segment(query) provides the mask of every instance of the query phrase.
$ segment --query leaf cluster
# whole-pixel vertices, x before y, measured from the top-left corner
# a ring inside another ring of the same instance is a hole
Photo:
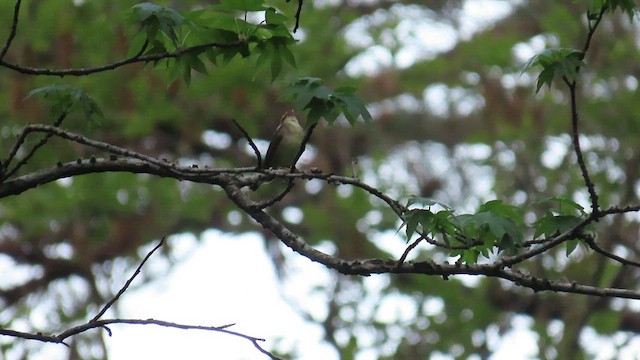
[[[612,12],[619,8],[624,12],[631,18],[633,17],[636,11],[637,7],[634,0],[591,0],[589,13],[589,19],[592,20],[596,15],[600,11],[604,10],[610,12]]]
[[[272,81],[280,74],[284,62],[296,67],[294,56],[288,47],[296,42],[286,25],[287,17],[274,8],[266,5],[263,0],[223,1],[208,8],[181,13],[170,8],[151,3],[142,3],[133,7],[128,20],[140,28],[132,40],[129,52],[130,56],[137,54],[146,55],[172,53],[176,55],[156,62],[155,66],[162,64],[176,76],[182,76],[186,83],[190,83],[192,71],[207,74],[207,61],[214,65],[225,65],[237,56],[247,58],[253,55],[257,56],[256,64],[258,68],[270,64]],[[266,19],[255,24],[247,20],[247,13],[252,13],[252,18],[261,16]]]
[[[325,85],[321,79],[309,77],[299,79],[288,88],[283,97],[293,102],[296,108],[309,111],[308,116],[308,126],[317,123],[320,117],[324,117],[329,124],[333,124],[341,113],[343,114],[352,126],[360,116],[366,122],[372,121],[372,117],[362,100],[355,95],[356,88],[349,87],[341,87],[334,90]]]
[[[403,216],[403,222],[400,228],[405,227],[405,234],[408,241],[415,233],[424,238],[430,238],[435,245],[439,239],[441,247],[450,250],[449,256],[459,256],[459,260],[466,263],[476,263],[481,255],[486,258],[504,251],[508,254],[514,254],[524,247],[524,237],[527,230],[523,218],[523,208],[508,204],[500,200],[491,200],[481,205],[474,214],[456,214],[449,206],[427,198],[413,197],[409,198],[406,206],[421,205],[406,211]],[[586,214],[581,206],[571,200],[555,197],[540,202],[553,202],[558,204],[558,208],[548,212],[532,224],[535,239],[542,238],[546,240],[572,228],[581,222]],[[570,239],[567,243],[566,255],[570,255],[579,243],[579,239]],[[434,211],[433,207],[442,208]]]
[[[542,236],[545,240],[571,229],[580,223],[587,215],[582,206],[568,199],[557,197],[552,197],[538,202],[541,203],[550,202],[557,203],[558,207],[553,211],[548,211],[534,223],[535,229],[534,238],[538,238]],[[580,241],[578,238],[566,240],[566,255],[569,256],[576,248]]]
[[[538,67],[542,68],[536,82],[536,94],[545,84],[550,88],[553,81],[559,78],[572,82],[576,79],[579,69],[585,66],[583,59],[584,53],[578,50],[566,48],[557,48],[555,49],[548,49],[530,59],[524,67],[524,71],[528,70],[534,67]]]
[[[86,120],[92,120],[100,119],[104,117],[102,112],[94,99],[89,96],[86,92],[74,86],[66,84],[55,84],[31,90],[28,94],[27,98],[34,96],[43,96],[50,107],[51,113],[56,117],[77,109],[81,110]]]

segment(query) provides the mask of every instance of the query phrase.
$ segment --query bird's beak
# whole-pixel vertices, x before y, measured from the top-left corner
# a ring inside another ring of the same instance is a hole
[[[290,110],[284,113],[283,117],[282,115],[282,119],[283,121],[286,117],[291,116],[295,116],[295,113],[293,109]]]

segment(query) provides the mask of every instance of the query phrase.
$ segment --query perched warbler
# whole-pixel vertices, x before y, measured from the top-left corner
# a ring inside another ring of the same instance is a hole
[[[283,115],[278,126],[273,135],[268,149],[262,165],[263,169],[284,167],[287,168],[294,166],[298,159],[298,154],[304,138],[304,131],[292,110]],[[269,182],[261,192],[264,197],[266,193],[271,197],[282,191],[286,185],[286,181],[285,180]],[[250,186],[252,191],[257,191],[261,184],[254,184]]]
[[[303,129],[300,125],[293,111],[291,110],[283,115],[278,126],[273,135],[263,163],[263,168],[289,167],[294,166],[298,159],[297,157],[305,134]]]

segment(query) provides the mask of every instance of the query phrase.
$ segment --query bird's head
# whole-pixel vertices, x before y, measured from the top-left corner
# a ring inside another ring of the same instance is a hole
[[[292,125],[299,125],[299,122],[293,110],[290,110],[283,115],[281,119],[281,124]]]

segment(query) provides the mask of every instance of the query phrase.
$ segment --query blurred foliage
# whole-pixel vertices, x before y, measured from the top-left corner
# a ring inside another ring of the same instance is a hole
[[[603,207],[637,203],[640,171],[638,80],[640,72],[634,1],[488,1],[482,18],[471,19],[475,1],[305,1],[297,34],[293,32],[297,1],[162,1],[155,4],[122,0],[23,2],[18,31],[5,61],[40,68],[92,68],[137,55],[150,56],[212,41],[234,45],[208,48],[166,60],[134,64],[87,76],[29,76],[1,68],[0,149],[4,160],[22,126],[31,123],[54,123],[56,117],[36,94],[67,101],[57,112],[77,104],[82,111],[71,112],[62,127],[85,135],[171,161],[202,166],[250,166],[256,161],[230,119],[235,119],[256,139],[268,139],[281,115],[293,105],[307,113],[308,126],[324,118],[310,142],[315,156],[302,167],[317,167],[328,173],[354,175],[396,198],[411,196],[412,211],[401,221],[390,210],[364,192],[330,184],[300,185],[270,211],[281,217],[288,206],[301,210],[304,221],[287,225],[312,245],[330,245],[342,258],[397,258],[418,229],[443,241],[461,241],[444,235],[461,229],[469,240],[484,239],[483,245],[451,255],[432,245],[420,245],[410,254],[417,259],[476,262],[495,257],[497,248],[512,252],[522,241],[551,236],[577,223],[590,203],[571,148],[568,92],[559,79],[577,80],[583,149]],[[237,211],[216,188],[133,174],[104,173],[57,181],[0,202],[0,254],[16,268],[33,270],[24,282],[0,284],[0,323],[4,328],[19,324],[34,311],[48,311],[53,319],[44,333],[86,317],[88,309],[100,305],[114,293],[103,281],[112,277],[110,266],[118,261],[134,267],[141,248],[165,234],[200,233],[212,227],[231,233],[259,230],[244,214],[239,221],[228,221]],[[535,293],[492,279],[386,275],[378,277],[387,285],[374,292],[362,278],[337,277],[319,290],[332,295],[321,323],[327,343],[345,360],[366,350],[386,359],[418,359],[440,354],[454,358],[489,357],[521,317],[531,320],[530,330],[538,334],[538,358],[579,358],[595,356],[594,349],[584,345],[589,329],[604,339],[632,340],[640,329],[640,319],[629,302]],[[577,240],[529,262],[520,271],[551,279],[569,279],[597,285],[636,288],[640,272],[636,269],[622,269],[589,252]],[[623,216],[603,220],[593,230],[602,248],[638,259],[638,216]],[[17,175],[65,161],[103,155],[53,138]],[[270,234],[263,234],[276,266],[282,270],[292,258]],[[592,15],[604,7],[607,11],[584,59],[582,49]],[[2,354],[29,354],[33,349],[27,344],[2,339]],[[14,3],[0,1],[0,22],[8,35]],[[103,350],[87,351],[86,359],[105,349],[98,333],[78,341]],[[372,122],[370,126],[346,127],[359,119]],[[625,341],[608,342],[615,351]],[[99,123],[84,119],[101,113]],[[279,347],[278,354],[296,351]],[[372,336],[359,338],[360,330]]]

